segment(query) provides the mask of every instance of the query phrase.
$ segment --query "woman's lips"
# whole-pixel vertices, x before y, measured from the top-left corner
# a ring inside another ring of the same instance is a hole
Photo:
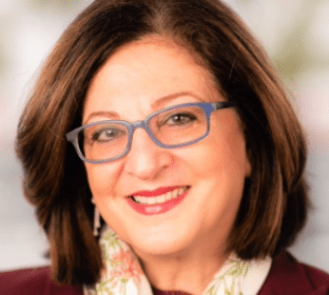
[[[154,197],[162,195],[173,190],[177,188],[183,187],[187,187],[185,186],[173,186],[171,187],[165,187],[159,188],[155,190],[151,191],[141,191],[133,193],[132,196],[137,196],[150,197]]]
[[[134,210],[143,215],[150,215],[161,214],[166,212],[174,208],[180,204],[184,199],[188,193],[190,187],[188,186],[177,186],[168,188],[163,188],[150,192],[154,194],[150,195],[149,191],[144,194],[144,196],[151,197],[155,197],[161,195],[160,192],[163,194],[168,192],[177,188],[185,188],[183,193],[176,197],[163,203],[159,204],[144,204],[135,202],[133,196],[126,198],[126,199],[128,203]],[[157,194],[154,193],[155,191]],[[141,192],[144,193],[146,192]]]

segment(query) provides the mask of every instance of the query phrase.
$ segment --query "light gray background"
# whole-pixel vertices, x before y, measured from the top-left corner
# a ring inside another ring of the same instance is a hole
[[[291,251],[301,260],[329,271],[329,158],[329,0],[225,0],[240,14],[265,47],[283,80],[292,93],[292,102],[307,133],[310,154],[307,169],[307,175],[309,180],[314,208],[310,215],[309,222]],[[42,64],[59,36],[80,10],[91,2],[87,0],[0,0],[0,270],[4,270],[49,264],[42,256],[47,247],[45,237],[35,221],[33,208],[25,201],[21,191],[22,172],[14,154],[14,140],[18,119]]]

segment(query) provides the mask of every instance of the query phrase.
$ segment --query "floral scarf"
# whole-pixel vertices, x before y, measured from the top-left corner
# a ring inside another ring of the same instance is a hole
[[[153,295],[151,286],[139,263],[139,260],[131,249],[125,242],[118,238],[115,232],[111,229],[107,227],[101,232],[100,243],[106,267],[102,272],[100,282],[95,285],[94,288],[84,288],[84,295]],[[207,287],[202,295],[256,295],[261,288],[269,272],[272,260],[269,257],[262,260],[256,260],[246,261],[242,260],[232,253],[224,263]]]

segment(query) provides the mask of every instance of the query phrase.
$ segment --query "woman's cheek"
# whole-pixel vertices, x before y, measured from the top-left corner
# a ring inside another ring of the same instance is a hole
[[[104,164],[86,164],[87,175],[89,186],[91,190],[93,197],[105,197],[111,195],[115,192],[116,185],[119,179],[119,171],[117,165],[114,163],[108,163]]]

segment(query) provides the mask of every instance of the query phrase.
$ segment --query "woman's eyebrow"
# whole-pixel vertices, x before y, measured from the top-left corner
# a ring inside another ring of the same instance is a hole
[[[204,101],[191,92],[187,91],[182,91],[184,92],[180,92],[167,95],[158,99],[151,104],[152,109],[157,110],[165,107],[167,103],[176,99],[182,96],[189,96],[194,97],[202,101]],[[83,125],[87,124],[87,123],[91,118],[100,116],[103,117],[107,117],[110,119],[119,119],[119,116],[120,117],[118,113],[113,111],[95,111],[97,112],[93,112],[83,121]]]
[[[113,111],[96,111],[98,112],[93,112],[83,121],[83,125],[85,125],[91,118],[96,117],[102,116],[103,117],[108,117],[110,119],[114,119],[119,118],[119,114]]]
[[[151,104],[152,109],[156,109],[157,110],[163,108],[169,102],[178,98],[178,97],[185,96],[191,96],[198,99],[202,101],[204,101],[204,100],[200,98],[193,93],[189,91],[181,91],[183,92],[179,92],[167,95],[158,99]]]

